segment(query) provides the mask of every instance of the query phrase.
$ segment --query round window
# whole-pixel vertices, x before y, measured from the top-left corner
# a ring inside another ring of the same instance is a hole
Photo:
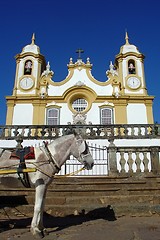
[[[74,100],[72,104],[72,107],[75,111],[80,112],[84,111],[87,107],[88,105],[88,103],[85,99],[81,98],[77,98],[79,99]]]

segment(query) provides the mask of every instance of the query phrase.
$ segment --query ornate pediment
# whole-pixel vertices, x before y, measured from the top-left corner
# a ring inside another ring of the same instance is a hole
[[[80,124],[82,125],[86,124],[86,116],[87,118],[86,114],[78,113],[77,113],[73,115],[73,124]]]

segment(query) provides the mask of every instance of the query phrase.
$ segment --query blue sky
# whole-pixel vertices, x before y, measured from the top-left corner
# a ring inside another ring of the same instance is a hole
[[[31,43],[32,32],[36,34],[36,44],[40,47],[41,53],[45,56],[46,61],[50,61],[51,68],[55,73],[53,80],[60,81],[64,79],[68,72],[67,65],[71,56],[75,62],[77,58],[76,49],[81,47],[85,51],[82,57],[85,62],[88,56],[93,66],[92,74],[97,80],[106,81],[106,70],[108,70],[110,60],[114,61],[115,57],[119,52],[120,48],[125,42],[125,32],[127,29],[129,36],[129,42],[137,46],[140,52],[144,54],[146,58],[144,63],[146,82],[149,95],[155,96],[153,108],[155,122],[160,123],[160,25],[160,1],[156,0],[136,0],[132,1],[122,0],[82,0],[78,1],[74,0],[34,0],[30,1],[16,0],[0,0],[0,27],[1,31],[0,44],[0,70],[1,74],[0,79],[1,83],[0,100],[1,117],[0,121],[0,125],[4,125],[6,116],[6,103],[5,96],[12,95],[12,91],[14,83],[16,63],[14,58],[16,54],[20,53],[24,46]]]

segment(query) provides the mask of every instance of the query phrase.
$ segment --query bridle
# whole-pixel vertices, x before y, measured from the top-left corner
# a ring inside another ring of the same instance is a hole
[[[47,156],[49,163],[52,163],[53,167],[57,168],[56,169],[57,174],[61,169],[61,168],[54,157],[50,151],[48,147],[48,143],[47,145],[44,141],[44,145],[45,146],[41,147],[41,150],[46,154],[44,155],[48,155]]]
[[[78,139],[77,138],[76,143],[78,146],[79,157],[78,158],[81,163],[80,159],[84,160],[82,161],[85,162],[85,159],[84,158],[90,155],[89,148],[88,150],[88,146],[85,140],[82,141],[83,140],[82,139]],[[84,151],[80,152],[80,150],[82,147],[81,145],[83,144],[85,144],[85,148]],[[80,141],[81,141],[83,142],[81,144],[80,146],[78,143]]]

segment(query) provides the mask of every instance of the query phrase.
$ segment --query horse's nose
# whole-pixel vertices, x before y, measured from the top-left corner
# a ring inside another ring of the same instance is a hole
[[[91,165],[91,168],[93,168],[94,164],[93,162]]]

